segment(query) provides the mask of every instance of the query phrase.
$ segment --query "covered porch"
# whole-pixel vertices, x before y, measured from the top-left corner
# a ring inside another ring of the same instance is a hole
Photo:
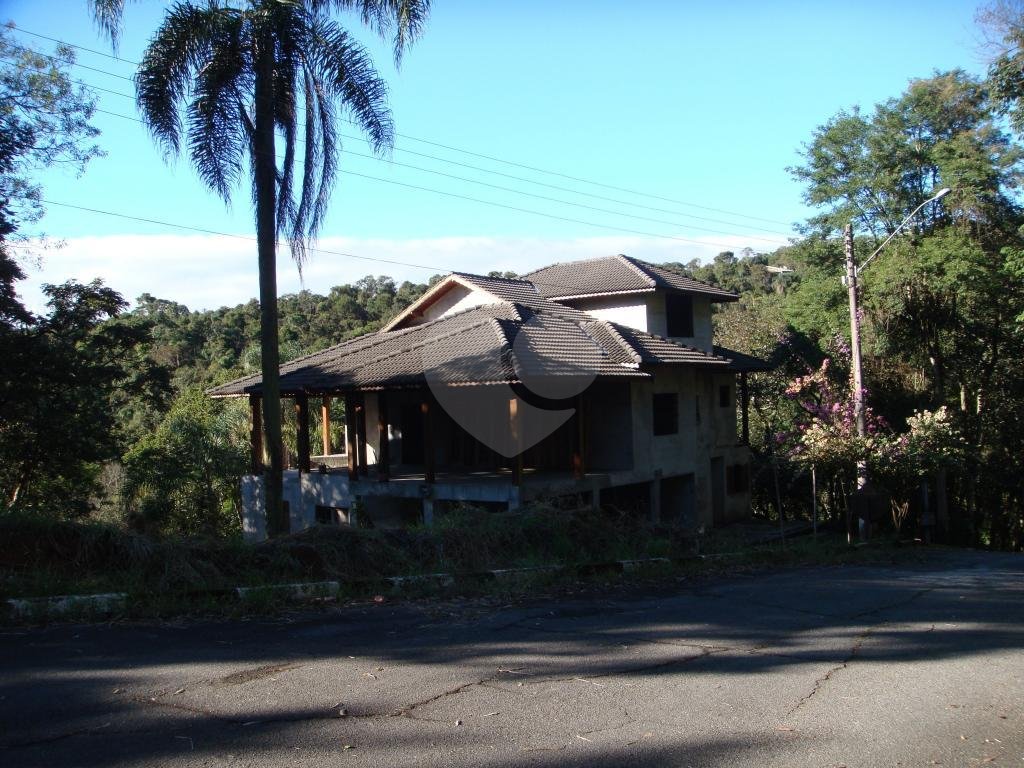
[[[458,422],[468,418],[465,412],[451,416],[428,386],[343,392],[286,392],[282,398],[294,420],[294,439],[287,449],[284,496],[293,532],[317,524],[401,525],[416,522],[431,525],[437,509],[456,502],[482,503],[514,511],[526,501],[540,496],[586,494],[588,501],[598,501],[601,489],[625,480],[633,482],[632,429],[628,382],[596,384],[581,395],[555,403],[558,425],[533,444],[526,404],[507,387],[490,392],[487,411],[474,412],[468,429]],[[243,478],[242,488],[247,537],[263,538],[263,473],[267,460],[263,439],[261,395],[250,394],[252,474]]]

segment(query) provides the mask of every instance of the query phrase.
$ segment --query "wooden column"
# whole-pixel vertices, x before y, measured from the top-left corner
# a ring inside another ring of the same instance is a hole
[[[297,420],[297,441],[298,469],[300,473],[309,473],[311,469],[311,461],[310,452],[308,394],[298,392],[295,396],[295,408]]]
[[[350,480],[356,480],[358,476],[356,461],[357,461],[356,436],[357,429],[356,424],[356,406],[354,396],[350,393],[346,393],[344,399],[345,408],[346,444],[346,453],[348,476]]]
[[[358,468],[358,473],[363,476],[366,476],[368,472],[367,461],[367,441],[366,420],[365,395],[360,394],[356,402],[356,437]]]
[[[389,446],[387,400],[386,392],[380,391],[378,395],[378,434],[379,438],[377,456],[378,480],[382,482],[389,480]]]
[[[575,411],[576,427],[573,431],[572,442],[573,447],[572,458],[572,468],[575,479],[581,479],[584,475],[586,470],[585,465],[585,416],[583,408],[583,398],[579,394],[575,399]]]
[[[321,400],[322,445],[323,455],[330,455],[332,451],[331,435],[330,431],[331,427],[330,408],[331,400],[330,396],[324,395]]]
[[[744,445],[749,445],[749,396],[747,372],[743,371],[740,376],[741,402],[741,443]]]
[[[260,475],[264,470],[263,441],[263,434],[261,396],[257,394],[250,394],[249,398],[251,422],[250,436],[251,446],[251,468],[252,474]]]
[[[436,478],[435,467],[435,447],[434,420],[432,404],[428,396],[421,403],[421,411],[423,418],[424,478],[426,483],[433,484]]]
[[[521,428],[518,411],[518,398],[514,397],[509,400],[509,429],[516,451],[512,465],[512,476],[513,484],[517,486],[521,485],[523,467],[522,442]]]

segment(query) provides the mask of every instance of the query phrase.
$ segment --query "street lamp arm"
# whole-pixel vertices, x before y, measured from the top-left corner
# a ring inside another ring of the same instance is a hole
[[[943,188],[935,195],[922,203],[909,214],[901,223],[871,255],[859,266],[854,268],[857,274],[864,270],[867,266],[885,247],[916,215],[920,211],[926,206],[931,203],[938,200],[950,192],[950,188]]]

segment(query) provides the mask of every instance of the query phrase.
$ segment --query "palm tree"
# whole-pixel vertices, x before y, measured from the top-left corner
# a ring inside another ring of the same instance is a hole
[[[362,21],[384,37],[393,35],[395,62],[399,64],[404,48],[422,33],[431,0],[181,0],[173,4],[146,50],[135,79],[137,101],[148,128],[169,157],[179,155],[183,142],[200,178],[227,203],[246,170],[250,174],[256,222],[261,314],[261,353],[265,431],[270,463],[265,473],[267,529],[271,535],[289,530],[283,507],[276,264],[275,259],[278,241],[284,237],[300,270],[306,257],[306,243],[320,231],[336,172],[340,147],[335,125],[339,112],[349,113],[378,154],[392,148],[393,128],[387,102],[387,89],[364,49],[329,16],[334,11],[359,11]],[[95,20],[116,49],[125,0],[88,0]],[[278,138],[283,148],[283,158],[276,157]]]

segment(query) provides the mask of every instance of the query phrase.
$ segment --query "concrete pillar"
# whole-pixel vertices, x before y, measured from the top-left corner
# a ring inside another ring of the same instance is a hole
[[[650,523],[657,524],[661,522],[661,476],[659,471],[650,483],[649,488]]]
[[[423,525],[428,526],[432,526],[434,517],[434,499],[426,498],[422,500]]]
[[[357,433],[356,422],[356,406],[354,396],[350,393],[346,393],[344,398],[345,410],[345,426],[347,467],[349,480],[354,481],[358,479],[356,437]]]
[[[311,469],[309,430],[309,419],[308,396],[304,393],[297,393],[295,397],[295,406],[297,422],[297,442],[298,468],[300,472],[308,474]]]
[[[332,452],[332,448],[330,430],[331,426],[330,409],[331,397],[326,395],[321,398],[322,443],[323,455],[330,455]]]
[[[390,459],[388,426],[387,393],[382,390],[378,395],[377,421],[378,429],[378,439],[377,462],[378,480],[382,482],[387,481],[389,477],[389,467]]]
[[[262,474],[264,467],[263,436],[261,396],[256,394],[250,394],[249,399],[250,404],[251,424],[250,438],[251,442],[251,470],[254,475]]]

